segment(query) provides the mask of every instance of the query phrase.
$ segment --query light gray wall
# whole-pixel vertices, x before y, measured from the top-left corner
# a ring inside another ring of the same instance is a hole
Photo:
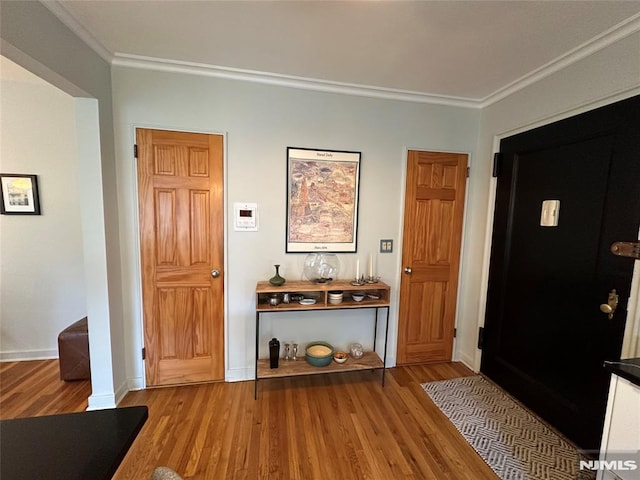
[[[103,259],[108,275],[93,282],[98,304],[106,300],[106,315],[94,326],[111,341],[112,358],[102,358],[112,391],[122,389],[125,359],[130,386],[139,386],[143,374],[139,354],[141,327],[135,201],[135,164],[131,156],[134,126],[143,126],[224,133],[227,140],[227,215],[234,201],[256,201],[260,203],[261,229],[256,234],[227,231],[227,377],[232,380],[251,376],[254,314],[253,291],[256,281],[271,276],[273,263],[282,263],[285,278],[300,276],[302,255],[284,255],[284,187],[286,146],[360,150],[363,154],[359,248],[362,256],[376,249],[379,238],[395,238],[396,253],[381,258],[380,273],[393,287],[391,342],[395,346],[400,261],[399,256],[406,148],[471,152],[471,177],[468,184],[456,352],[456,357],[478,367],[480,354],[475,348],[477,328],[483,319],[493,188],[490,172],[493,151],[500,137],[637,93],[640,71],[640,39],[636,33],[479,112],[454,107],[423,105],[321,93],[197,76],[117,67],[113,69],[114,119],[111,113],[111,87],[108,64],[100,59],[36,2],[2,2],[1,33],[3,53],[71,94],[92,96],[98,99],[102,161],[99,170],[88,168],[84,175],[94,172],[102,186],[100,209],[94,217],[104,229],[103,247],[95,254]],[[265,326],[264,338],[276,333],[303,340],[305,334],[287,317]],[[353,337],[361,334],[365,320],[353,314],[355,325],[347,334]],[[316,328],[319,323],[336,321],[320,314],[308,323]],[[353,268],[355,256],[342,255],[345,271]],[[83,207],[83,218],[90,218],[88,207]],[[114,159],[114,144],[117,152],[117,177]],[[112,129],[112,119],[116,130],[115,144]],[[109,386],[97,385],[103,392]]]
[[[77,146],[75,124],[75,103],[73,98],[5,58],[0,57],[0,171],[6,173],[38,174],[41,216],[0,215],[0,360],[13,360],[58,357],[57,334],[72,323],[86,315],[86,305],[80,207],[77,180]]]
[[[467,287],[467,295],[463,300],[458,346],[460,358],[479,369],[481,351],[476,349],[477,328],[484,323],[484,314],[495,183],[491,176],[492,156],[499,147],[499,140],[504,137],[583,112],[621,99],[640,94],[640,33],[634,33],[595,53],[482,110],[477,160],[470,184],[470,195],[473,199],[470,205],[467,228],[472,232],[468,252],[468,260],[465,265],[465,278],[472,279]],[[628,320],[628,325],[637,324],[640,308]],[[636,303],[639,290],[636,285]]]
[[[85,121],[95,115],[95,122],[88,124],[99,130],[99,135],[92,136],[90,128],[79,125],[84,134],[78,137],[80,149],[92,155],[79,157],[79,180],[81,189],[91,187],[88,197],[81,204],[83,223],[83,242],[86,265],[96,265],[85,279],[90,334],[92,379],[92,395],[89,400],[90,408],[112,406],[126,387],[121,289],[120,258],[115,172],[110,65],[79,39],[39,2],[18,2],[2,0],[0,4],[0,36],[3,55],[31,71],[72,96],[94,98],[94,102],[76,102],[76,110]],[[82,143],[89,137],[99,144],[99,150]]]
[[[231,226],[227,229],[227,378],[231,380],[252,378],[255,323],[254,294],[256,282],[272,277],[275,263],[282,264],[281,273],[287,279],[300,279],[305,254],[285,254],[286,168],[286,147],[290,146],[362,151],[358,237],[358,255],[341,253],[343,279],[355,274],[355,259],[359,257],[364,268],[369,253],[376,254],[380,238],[395,239],[395,252],[378,256],[383,280],[391,285],[393,293],[390,329],[390,364],[394,363],[400,260],[405,163],[407,148],[441,151],[472,152],[476,143],[479,117],[479,110],[341,95],[200,76],[144,70],[115,66],[113,70],[114,112],[123,257],[125,316],[129,322],[127,328],[129,375],[133,385],[139,384],[143,375],[137,353],[141,344],[139,265],[137,236],[135,164],[132,155],[135,126],[219,133],[226,134],[226,213],[231,219],[234,201],[258,202],[260,230],[256,232],[235,232]],[[295,316],[270,317],[263,322],[261,342],[264,348],[272,336],[304,342],[316,339],[328,339],[344,347],[349,341],[358,340],[371,344],[371,312],[316,312],[298,320]]]

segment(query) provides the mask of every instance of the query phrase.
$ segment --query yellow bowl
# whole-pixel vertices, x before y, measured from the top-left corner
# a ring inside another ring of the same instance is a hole
[[[333,346],[326,342],[317,341],[308,344],[305,350],[305,357],[308,363],[314,366],[322,367],[330,364],[333,358],[334,350]]]

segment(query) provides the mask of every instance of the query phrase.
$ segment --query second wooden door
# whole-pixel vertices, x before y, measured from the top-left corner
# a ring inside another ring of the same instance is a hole
[[[223,140],[222,136],[156,130],[138,129],[136,133],[138,160],[139,215],[142,267],[144,339],[146,354],[145,366],[147,385],[154,386],[220,380],[224,380],[223,229]]]
[[[399,318],[397,364],[422,363],[451,360],[454,334],[461,238],[464,210],[467,163],[467,154],[408,151],[402,260],[404,272],[401,279]]]

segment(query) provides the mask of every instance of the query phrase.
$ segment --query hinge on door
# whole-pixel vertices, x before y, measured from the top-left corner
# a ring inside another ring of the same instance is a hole
[[[466,177],[469,178],[470,176],[470,167],[468,166],[466,170]]]
[[[484,341],[484,327],[479,327],[478,341],[477,346],[478,349],[483,349]]]
[[[142,359],[145,360],[146,358],[146,349],[144,346],[142,349]]]
[[[615,255],[625,257],[633,258],[640,261],[640,240],[637,242],[616,242],[611,245],[611,252]]]
[[[457,334],[457,328],[454,328],[453,337],[456,338]]]
[[[503,156],[501,152],[498,152],[494,153],[493,165],[492,176],[494,177],[498,177],[501,173],[501,171]]]
[[[134,144],[133,148],[134,154],[134,158],[138,158],[138,149],[137,144]]]

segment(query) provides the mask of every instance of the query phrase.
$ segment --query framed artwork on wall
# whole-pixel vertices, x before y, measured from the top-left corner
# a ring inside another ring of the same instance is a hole
[[[41,215],[37,180],[37,176],[28,174],[8,174],[0,173],[0,188],[1,192],[0,213],[10,215]]]
[[[357,252],[358,201],[361,152],[356,152],[287,147],[287,200],[286,253],[330,252],[337,253]]]

